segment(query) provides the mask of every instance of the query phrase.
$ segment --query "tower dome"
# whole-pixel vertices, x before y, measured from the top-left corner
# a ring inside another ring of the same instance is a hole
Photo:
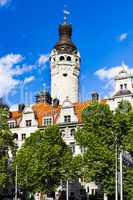
[[[74,43],[73,43],[71,39],[72,35],[72,27],[71,25],[67,23],[64,23],[60,25],[59,28],[59,40],[56,44],[54,48],[56,49],[58,53],[69,53],[71,54],[76,52],[74,51],[78,49],[77,48]]]

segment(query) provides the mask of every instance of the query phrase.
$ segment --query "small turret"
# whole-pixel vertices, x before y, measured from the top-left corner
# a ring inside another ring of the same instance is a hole
[[[40,91],[36,96],[36,103],[44,103],[51,104],[52,103],[52,99],[50,93],[47,91]]]

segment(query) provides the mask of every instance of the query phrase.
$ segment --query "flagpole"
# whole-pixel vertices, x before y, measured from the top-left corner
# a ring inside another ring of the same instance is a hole
[[[70,199],[69,198],[69,182],[67,178],[66,185],[66,200]]]
[[[16,166],[16,170],[15,183],[15,200],[17,200],[17,189],[18,191],[17,186],[17,164]]]
[[[122,150],[120,153],[120,200],[123,200],[123,167],[122,154]]]
[[[118,200],[118,162],[117,161],[118,157],[117,152],[118,154],[117,150],[118,152],[117,145],[117,140],[116,138],[116,142],[115,153],[115,161],[116,159],[115,166],[115,200]]]

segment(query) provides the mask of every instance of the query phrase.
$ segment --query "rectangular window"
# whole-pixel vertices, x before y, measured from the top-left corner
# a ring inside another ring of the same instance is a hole
[[[31,127],[31,120],[26,120],[26,127]]]
[[[65,117],[64,115],[64,122],[66,123],[70,123],[71,121],[71,116],[70,115],[66,115]]]
[[[80,147],[81,153],[84,153],[85,151],[85,147],[81,146]]]
[[[47,125],[45,126],[50,125],[53,123],[52,118],[53,117],[47,117],[49,118],[44,118],[44,125]]]
[[[9,127],[10,128],[15,128],[15,122],[10,122],[8,123]]]
[[[26,136],[26,134],[22,134],[22,140],[25,140]]]
[[[70,147],[73,154],[75,153],[75,143],[70,143]]]

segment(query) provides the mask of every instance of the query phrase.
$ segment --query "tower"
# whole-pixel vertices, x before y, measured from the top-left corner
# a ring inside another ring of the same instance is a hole
[[[78,50],[74,43],[73,43],[71,39],[72,33],[72,26],[68,23],[67,22],[67,16],[68,12],[64,10],[64,22],[59,27],[59,40],[54,47],[51,53],[50,59],[51,73],[51,95],[53,99],[55,98],[59,99],[61,105],[67,96],[72,103],[73,103],[78,101],[79,95],[79,84],[80,64],[80,55]]]
[[[127,67],[124,63],[122,63],[121,68],[119,72],[115,77],[114,82],[114,91],[110,98],[108,100],[109,105],[111,109],[111,110],[115,110],[118,105],[122,100],[126,100],[130,102],[133,107],[133,77],[131,73],[128,69],[128,65]]]

